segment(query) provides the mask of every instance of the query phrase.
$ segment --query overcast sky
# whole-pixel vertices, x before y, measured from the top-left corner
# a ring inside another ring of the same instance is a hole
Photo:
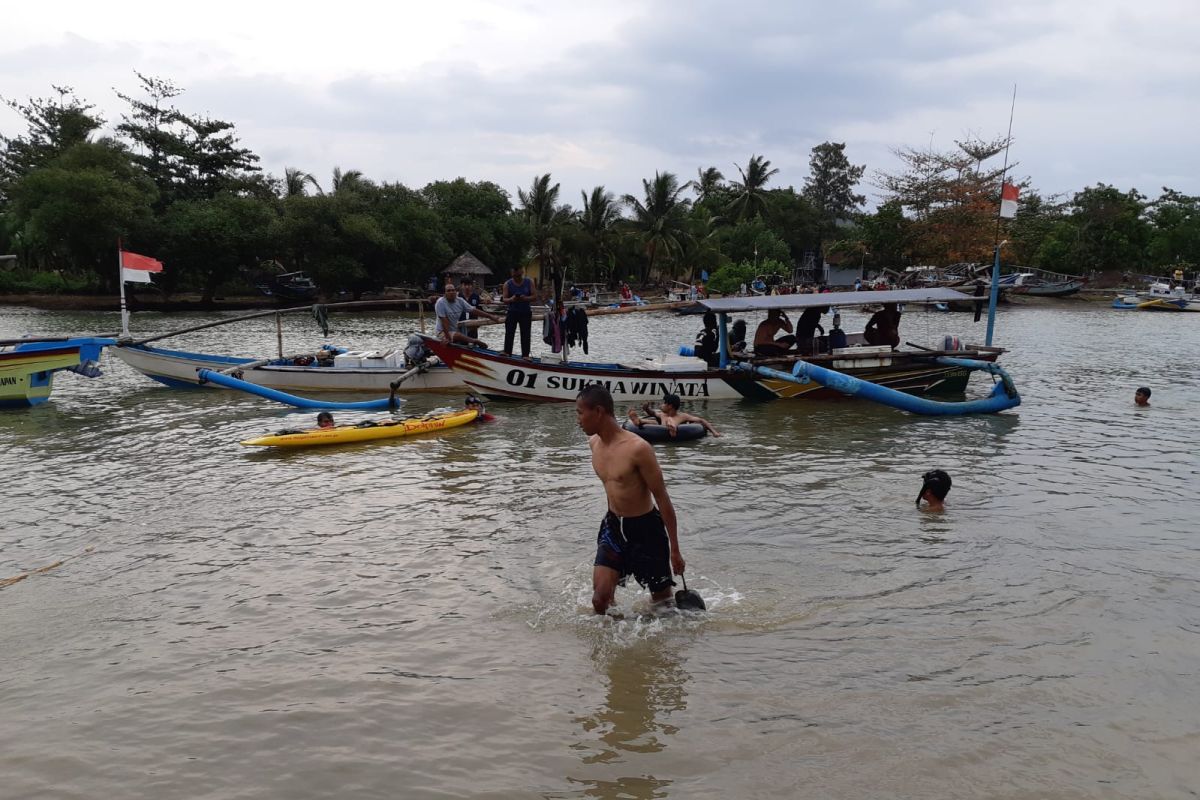
[[[1163,185],[1200,195],[1200,4],[1195,0],[961,0],[951,3],[898,0],[683,2],[394,2],[134,2],[105,2],[45,2],[6,8],[0,32],[0,95],[21,100],[51,94],[50,85],[69,85],[114,124],[123,109],[113,90],[137,91],[136,71],[169,79],[187,91],[176,101],[180,109],[234,122],[244,144],[261,156],[264,169],[279,176],[287,165],[314,173],[324,185],[334,165],[416,187],[440,178],[491,179],[513,193],[547,170],[562,184],[562,199],[578,207],[580,191],[603,183],[611,192],[640,192],[640,180],[666,170],[690,180],[701,166],[716,165],[728,178],[755,153],[781,168],[774,185],[803,186],[811,147],[825,140],[845,141],[850,159],[874,170],[897,168],[892,147],[950,148],[957,137],[1002,135],[1007,128],[1013,84],[1017,86],[1012,159],[1043,193],[1069,193],[1101,181],[1156,196]],[[0,108],[0,133],[24,132],[18,115]]]

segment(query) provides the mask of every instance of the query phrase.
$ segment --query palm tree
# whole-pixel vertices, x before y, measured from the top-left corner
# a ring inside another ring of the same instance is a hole
[[[323,193],[314,176],[297,168],[285,167],[284,186],[284,197],[301,196],[306,194],[306,186],[311,185],[319,195]]]
[[[745,171],[738,165],[742,180],[731,185],[736,195],[729,206],[730,215],[737,221],[767,213],[769,205],[767,192],[764,187],[779,170],[770,168],[771,162],[760,156],[752,155]]]
[[[529,225],[533,239],[533,256],[543,268],[547,270],[554,285],[556,297],[561,294],[561,275],[559,269],[562,228],[569,218],[568,209],[558,205],[560,185],[556,183],[551,185],[551,174],[547,174],[535,177],[528,192],[518,188],[518,196],[521,206],[520,211]]]
[[[723,174],[715,167],[698,168],[698,178],[691,183],[697,194],[697,203],[704,203],[719,187],[724,178]]]
[[[721,260],[719,233],[721,228],[725,223],[725,219],[707,212],[704,208],[697,208],[685,221],[685,234],[681,243],[680,262],[689,269],[689,281],[695,281],[698,271],[702,270],[715,271]]]
[[[358,170],[350,170],[343,173],[340,167],[335,166],[333,172],[331,186],[332,193],[336,195],[360,190],[371,184],[364,177],[362,172]]]
[[[581,192],[582,205],[578,218],[579,225],[584,235],[581,250],[585,260],[590,266],[593,274],[603,273],[602,264],[606,261],[611,262],[613,251],[614,227],[620,219],[620,210],[612,193],[605,191],[605,186],[595,186],[589,196],[586,192]]]
[[[640,200],[632,195],[623,195],[623,201],[634,213],[633,227],[640,235],[649,259],[643,281],[653,272],[655,262],[660,252],[667,257],[681,251],[684,232],[684,222],[690,202],[679,197],[688,185],[681,185],[674,173],[657,173],[652,181],[643,179],[644,200]]]

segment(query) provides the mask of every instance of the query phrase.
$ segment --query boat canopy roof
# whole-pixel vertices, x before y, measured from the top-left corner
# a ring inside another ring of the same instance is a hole
[[[982,299],[947,288],[929,287],[897,290],[873,291],[847,291],[818,294],[794,294],[773,296],[731,297],[698,301],[702,306],[715,312],[732,313],[776,309],[799,309],[826,306],[840,306],[887,303],[945,302],[978,300]]]

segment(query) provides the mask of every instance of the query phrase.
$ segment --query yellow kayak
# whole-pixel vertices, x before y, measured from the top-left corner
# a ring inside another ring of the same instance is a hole
[[[458,427],[476,420],[479,413],[475,408],[457,411],[396,420],[388,420],[361,426],[339,426],[331,428],[320,428],[297,432],[284,432],[249,439],[239,443],[245,446],[284,447],[303,447],[352,443],[408,436]]]

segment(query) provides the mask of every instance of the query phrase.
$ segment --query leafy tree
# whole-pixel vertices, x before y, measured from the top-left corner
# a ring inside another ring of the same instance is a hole
[[[805,180],[804,195],[819,213],[818,238],[818,251],[827,236],[831,235],[838,221],[851,218],[866,201],[865,195],[857,194],[854,190],[866,169],[865,165],[851,165],[845,154],[845,144],[827,141],[812,148],[810,160],[810,176]]]
[[[137,150],[136,158],[159,189],[158,209],[162,210],[176,200],[211,198],[219,192],[237,188],[238,182],[246,173],[257,171],[258,157],[249,150],[239,147],[232,123],[201,117],[190,117],[168,103],[184,91],[168,80],[136,73],[147,100],[117,93],[131,107],[115,130],[131,142]]]
[[[1148,220],[1153,225],[1148,251],[1149,263],[1156,266],[1165,265],[1172,268],[1176,265],[1185,268],[1200,264],[1200,197],[1186,195],[1174,190],[1164,187],[1161,196],[1148,206]]]
[[[1068,262],[1076,274],[1083,274],[1092,270],[1124,270],[1146,266],[1145,253],[1150,237],[1150,227],[1143,216],[1146,198],[1135,189],[1124,192],[1102,183],[1076,193],[1072,201],[1073,211],[1071,215],[1077,234]]]
[[[864,215],[860,221],[861,238],[874,264],[885,266],[899,266],[908,264],[914,240],[914,223],[905,216],[900,200],[891,200],[880,205],[873,214]]]
[[[118,237],[128,239],[148,229],[155,194],[154,187],[131,162],[129,154],[118,144],[109,140],[76,143],[44,166],[32,170],[12,185],[12,219],[36,264],[45,269],[82,269],[95,271],[105,283],[116,285],[115,254]]]
[[[752,155],[746,168],[737,167],[742,179],[733,183],[731,187],[734,195],[728,210],[733,219],[740,221],[752,217],[766,214],[769,207],[766,185],[779,170],[770,168],[771,162],[758,155]]]
[[[905,166],[901,172],[878,172],[878,185],[911,216],[913,223],[913,253],[915,257],[933,263],[988,260],[995,238],[1001,176],[1005,173],[1001,166],[985,167],[985,163],[1003,151],[1007,143],[1006,137],[985,141],[973,137],[955,143],[955,149],[947,152],[903,148],[893,151]]]
[[[226,193],[212,198],[174,202],[166,211],[162,219],[163,259],[172,266],[163,273],[175,286],[181,277],[186,276],[202,288],[202,303],[211,303],[223,283],[237,276],[240,270],[251,269],[272,254],[274,249],[270,234],[276,215],[273,205],[254,198],[240,197]]]
[[[799,264],[804,262],[806,254],[814,251],[818,242],[820,221],[817,211],[809,201],[791,187],[773,190],[769,194],[769,201],[772,212],[770,216],[763,219],[781,240],[787,243],[791,259],[779,259]]]
[[[659,257],[669,259],[681,252],[684,233],[684,222],[690,204],[680,196],[686,188],[672,172],[656,173],[653,181],[643,179],[644,198],[640,199],[630,194],[623,195],[623,201],[633,212],[631,227],[642,243],[647,260],[646,268],[641,277],[643,282],[653,275]]]
[[[438,181],[425,186],[421,192],[439,219],[447,244],[454,255],[468,250],[502,274],[521,261],[530,246],[531,236],[528,225],[513,213],[509,195],[498,185],[486,181],[471,183],[462,178],[451,181]]]
[[[240,188],[240,182],[245,174],[258,171],[258,156],[247,149],[239,147],[232,123],[201,117],[181,116],[180,120],[188,131],[184,141],[185,149],[180,160],[181,195],[194,198],[213,198],[220,192]]]
[[[375,214],[393,241],[395,254],[393,265],[380,276],[391,282],[404,282],[423,283],[428,275],[437,273],[457,255],[446,242],[439,217],[420,193],[397,183],[391,184],[385,183],[379,189],[375,203]]]
[[[722,230],[722,252],[730,260],[736,263],[746,262],[754,266],[769,260],[776,263],[791,264],[791,254],[788,246],[762,218],[753,218]],[[782,274],[790,276],[792,269],[788,266]]]
[[[0,135],[0,203],[4,200],[12,183],[37,168],[47,165],[75,145],[88,141],[90,136],[104,124],[104,120],[92,112],[93,106],[78,99],[70,87],[53,86],[57,99],[31,98],[25,103],[6,99],[2,101],[24,119],[28,128],[26,135],[13,138]]]
[[[749,285],[758,273],[755,265],[748,262],[727,263],[715,271],[710,277],[707,287],[710,292],[725,295],[736,294],[742,285]]]
[[[1049,241],[1058,235],[1057,231],[1064,218],[1064,204],[1053,199],[1046,199],[1034,190],[1022,191],[1021,200],[1016,217],[1009,222],[1009,251],[1016,263],[1054,271],[1062,271],[1067,268],[1061,253],[1056,256],[1052,255],[1057,248],[1043,248]],[[1048,257],[1056,260],[1047,261]]]

